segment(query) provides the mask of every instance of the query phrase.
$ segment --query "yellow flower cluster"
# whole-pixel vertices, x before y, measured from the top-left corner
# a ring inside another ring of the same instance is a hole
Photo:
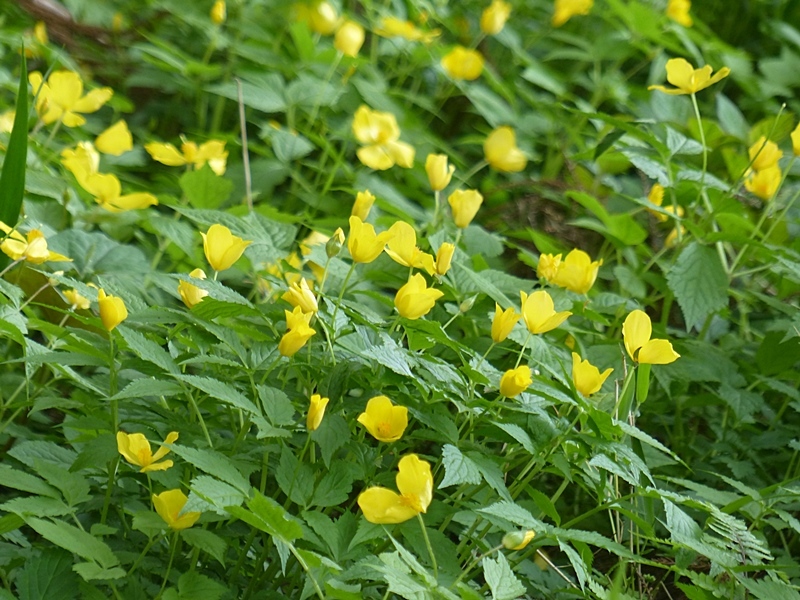
[[[587,253],[578,249],[574,249],[562,260],[561,254],[554,255],[550,254],[544,254],[540,256],[537,272],[538,277],[546,280],[550,283],[570,290],[579,294],[586,294],[594,284],[600,267],[603,263],[602,259],[598,261],[592,261]]]
[[[684,215],[684,209],[679,205],[663,205],[665,190],[660,184],[655,183],[648,194],[647,199],[654,205],[662,209],[661,211],[657,211],[648,209],[661,223],[666,222],[671,218],[679,221]],[[683,236],[686,231],[684,226],[679,223],[667,236],[664,243],[665,247],[673,247],[679,236]]]
[[[782,173],[778,163],[783,155],[777,144],[769,140],[765,136],[761,136],[757,141],[750,146],[748,152],[752,169],[744,181],[745,188],[765,202],[772,199],[780,186],[782,179]]]

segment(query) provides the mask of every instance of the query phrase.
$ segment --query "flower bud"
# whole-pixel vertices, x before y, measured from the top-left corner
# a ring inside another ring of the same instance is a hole
[[[531,369],[526,365],[525,365],[506,371],[503,375],[500,382],[499,390],[502,395],[508,398],[514,398],[528,388],[532,382]]]
[[[502,545],[509,550],[521,550],[525,548],[535,536],[535,532],[532,530],[521,531],[513,531],[505,534],[502,540]]]
[[[446,187],[450,182],[455,169],[453,165],[448,165],[448,157],[443,154],[429,154],[426,159],[425,167],[431,188],[435,191],[440,191]]]
[[[442,244],[437,252],[436,258],[435,269],[436,274],[443,277],[449,270],[455,250],[454,244],[446,242]]]
[[[344,55],[351,57],[356,57],[363,44],[365,36],[365,32],[363,27],[354,21],[348,20],[340,26],[335,35],[334,42],[334,47]]]
[[[496,35],[503,29],[505,24],[509,17],[511,10],[511,4],[502,0],[493,0],[492,4],[484,10],[481,16],[480,25],[482,32],[488,35]]]
[[[477,294],[461,302],[459,306],[459,310],[462,314],[466,313],[471,310],[474,304],[477,299]]]
[[[344,244],[346,238],[342,228],[337,228],[337,229],[332,236],[326,243],[326,254],[328,258],[333,258],[339,254]]]
[[[213,23],[217,25],[220,25],[225,22],[226,18],[226,4],[225,0],[216,0],[211,10],[210,17]]]
[[[457,227],[462,229],[467,227],[471,222],[477,213],[483,201],[483,196],[477,190],[456,190],[447,198],[452,211],[454,221]]]
[[[190,309],[203,300],[209,293],[208,291],[200,288],[186,281],[181,280],[178,284],[178,291],[184,304]],[[197,268],[190,272],[189,276],[196,279],[206,279],[206,273],[201,269]]]
[[[106,294],[102,288],[98,292],[98,301],[100,316],[102,322],[107,331],[111,332],[115,328],[127,318],[128,314],[126,307],[122,298]]]
[[[351,212],[351,216],[357,216],[362,221],[366,221],[372,206],[375,200],[375,196],[368,190],[358,192]]]

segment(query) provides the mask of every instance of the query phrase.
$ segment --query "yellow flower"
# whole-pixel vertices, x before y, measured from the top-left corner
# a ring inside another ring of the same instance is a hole
[[[72,289],[63,291],[63,294],[73,310],[86,310],[90,308],[90,301],[79,293],[76,289]]]
[[[561,254],[554,255],[550,254],[541,254],[537,266],[537,277],[552,282],[556,279],[561,262],[562,256]]]
[[[210,18],[213,23],[217,25],[220,25],[225,22],[227,14],[226,8],[226,4],[225,0],[217,0],[212,7],[210,14]]]
[[[316,331],[310,327],[310,321],[314,313],[304,313],[301,307],[297,306],[290,312],[284,310],[287,324],[287,330],[280,340],[278,348],[281,355],[289,357],[293,355],[302,348],[311,337],[316,334]]]
[[[351,211],[351,215],[357,217],[362,221],[366,221],[367,218],[375,200],[375,196],[368,190],[363,191],[359,191]]]
[[[436,256],[435,271],[437,275],[444,276],[449,271],[455,250],[454,244],[445,241],[439,248]]]
[[[0,115],[0,132],[5,133],[9,133],[12,131],[16,113],[14,110],[8,110],[1,114]]]
[[[206,233],[201,233],[204,245],[204,252],[208,262],[215,271],[223,271],[231,267],[242,255],[244,251],[252,242],[233,235],[228,227],[219,224],[213,224]]]
[[[325,0],[312,1],[296,5],[297,15],[298,21],[305,22],[311,30],[322,35],[330,35],[335,31],[339,20],[336,10],[332,4]]]
[[[78,73],[64,70],[52,72],[45,84],[39,71],[30,72],[29,79],[33,93],[36,97],[36,109],[40,117],[46,125],[60,120],[66,127],[76,127],[85,124],[85,118],[78,113],[86,114],[96,112],[113,96],[113,90],[108,87],[100,88],[83,95],[83,83]]]
[[[750,160],[752,161],[751,168],[756,171],[760,171],[777,166],[779,161],[783,154],[776,143],[768,140],[765,136],[761,136],[748,150]]]
[[[451,165],[448,166],[448,156],[441,154],[429,154],[426,159],[425,167],[431,188],[435,191],[440,191],[449,185],[453,174],[455,170],[455,166]]]
[[[485,157],[490,166],[499,171],[506,172],[518,172],[523,170],[527,164],[527,158],[523,152],[516,146],[516,138],[514,130],[510,127],[506,126],[502,126],[493,130],[484,142],[484,151]]]
[[[484,64],[484,60],[482,56],[478,51],[458,45],[441,59],[441,65],[445,71],[452,79],[472,81],[476,79],[481,75]]]
[[[483,196],[477,190],[455,190],[448,198],[448,202],[451,208],[454,221],[457,227],[462,229],[467,227],[475,217],[483,201]]]
[[[186,281],[182,280],[178,284],[178,292],[185,305],[190,309],[202,301],[209,293],[208,291],[200,288]],[[201,269],[197,268],[189,273],[190,277],[198,279],[206,279],[206,273]]]
[[[365,223],[357,216],[352,216],[349,218],[350,232],[347,240],[348,244],[348,249],[354,262],[359,263],[369,263],[375,260],[383,251],[387,243],[392,238],[392,234],[389,230],[376,235],[374,228],[371,224]]]
[[[288,290],[282,295],[282,299],[288,302],[294,307],[299,307],[305,313],[314,313],[318,311],[318,305],[316,297],[312,290],[310,289],[308,281],[302,277],[299,282],[293,282]]]
[[[34,26],[33,32],[34,34],[34,39],[42,45],[47,45],[49,42],[49,38],[45,21],[37,21]]]
[[[141,467],[139,472],[145,472],[166,470],[173,466],[173,460],[159,461],[171,451],[163,444],[153,455],[149,441],[140,433],[129,434],[119,431],[116,435],[118,451],[130,464]],[[173,444],[179,437],[178,432],[170,432],[165,440],[164,444]]]
[[[603,264],[603,260],[593,262],[587,253],[578,249],[573,249],[559,264],[558,270],[555,278],[550,281],[556,285],[566,288],[578,294],[585,294],[590,290],[594,283],[598,273],[599,267]]]
[[[525,292],[520,292],[521,296],[521,306],[523,319],[530,333],[535,334],[545,333],[556,328],[564,322],[572,313],[569,311],[555,312],[553,300],[547,291],[540,290],[532,293],[529,297]]]
[[[365,37],[365,32],[363,27],[357,23],[351,20],[347,20],[340,26],[335,35],[333,46],[344,55],[351,57],[356,57],[363,44]]]
[[[779,167],[776,165],[750,174],[744,183],[746,189],[764,201],[770,200],[776,193],[780,185],[782,178],[782,174]]]
[[[377,524],[396,524],[404,522],[416,516],[420,513],[425,513],[432,500],[433,490],[433,480],[429,463],[420,459],[414,453],[403,457],[399,462],[396,484],[400,494],[383,487],[370,487],[358,496],[358,503],[367,521]]]
[[[61,162],[75,177],[80,186],[86,189],[88,176],[98,174],[100,156],[91,142],[85,141],[78,143],[75,149],[64,149],[61,154]]]
[[[665,192],[664,188],[659,183],[655,183],[648,194],[648,200],[653,204],[660,207],[662,206]]]
[[[95,173],[84,176],[83,182],[77,174],[76,179],[89,193],[93,195],[95,200],[102,208],[111,212],[120,212],[141,209],[158,204],[157,198],[151,194],[142,192],[122,195],[120,182],[116,175]]]
[[[480,21],[480,27],[483,33],[490,35],[496,35],[503,29],[505,24],[508,19],[511,12],[511,4],[502,0],[493,0],[490,6],[483,11]]]
[[[686,27],[692,27],[693,21],[689,13],[691,6],[691,0],[669,0],[666,10],[666,14],[669,18]]]
[[[499,389],[501,394],[506,397],[511,398],[515,397],[527,389],[532,382],[531,374],[531,370],[526,364],[513,369],[506,371],[501,378]]]
[[[722,68],[712,77],[712,67],[707,65],[695,70],[690,63],[682,58],[673,58],[666,62],[667,80],[676,88],[667,88],[661,85],[653,85],[648,87],[649,90],[658,90],[671,95],[693,94],[710,86],[729,75],[730,70],[727,66]]]
[[[408,424],[408,411],[407,407],[393,405],[388,397],[382,395],[371,398],[368,402],[365,411],[359,415],[358,420],[376,440],[383,442],[394,442],[401,438]]]
[[[510,334],[516,324],[523,315],[516,312],[513,307],[503,311],[497,302],[496,307],[495,315],[492,322],[491,335],[493,342],[500,343],[504,341]]]
[[[554,11],[551,24],[555,27],[559,27],[565,23],[574,16],[581,15],[588,15],[593,5],[593,0],[555,0]]]
[[[329,398],[320,396],[319,394],[313,394],[310,398],[310,406],[307,414],[306,425],[308,431],[314,431],[318,429],[323,419],[326,407],[329,402]]]
[[[536,533],[532,530],[527,530],[523,531],[517,531],[506,533],[502,539],[503,547],[509,550],[523,550],[534,538]]]
[[[180,514],[188,499],[186,495],[178,489],[173,489],[151,497],[156,511],[159,515],[172,530],[178,531],[189,528],[194,525],[201,515],[200,512],[191,511]]]
[[[361,105],[355,113],[352,128],[354,135],[363,146],[357,150],[357,155],[360,161],[368,167],[377,170],[386,170],[396,164],[404,168],[412,168],[415,152],[414,148],[409,144],[399,141],[400,130],[394,115],[387,112],[374,111],[365,105]]]
[[[104,327],[110,332],[128,317],[128,311],[122,298],[111,295],[107,295],[101,287],[98,292],[98,301],[100,317]]]
[[[435,304],[436,300],[445,295],[440,290],[432,288],[428,288],[424,277],[418,273],[409,279],[409,281],[398,290],[394,302],[398,312],[402,317],[413,320],[417,319],[425,315],[432,309]]]
[[[791,136],[793,151],[794,156],[800,156],[800,123],[798,123],[797,127],[792,131]]]
[[[144,145],[145,149],[154,160],[168,166],[180,166],[191,165],[199,170],[206,162],[217,175],[222,176],[225,172],[228,153],[225,149],[225,142],[220,140],[211,140],[202,144],[198,147],[194,142],[190,142],[183,139],[180,152],[173,144],[153,142]]]
[[[601,374],[596,366],[592,365],[588,360],[581,360],[581,358],[577,353],[573,352],[572,357],[573,364],[572,369],[572,378],[577,390],[582,394],[587,397],[597,392],[614,369],[608,368]]]
[[[435,271],[434,260],[433,256],[420,250],[416,245],[416,234],[414,228],[404,221],[396,221],[388,231],[391,235],[387,245],[386,252],[394,261],[404,266],[421,269],[425,269],[428,274],[433,274]]]
[[[413,23],[391,16],[382,18],[379,26],[375,30],[376,34],[383,37],[401,37],[409,41],[421,41],[428,44],[441,34],[438,29],[427,32],[418,29]]]
[[[682,218],[684,214],[684,209],[680,206],[662,206],[664,198],[665,190],[660,184],[655,183],[648,194],[648,200],[657,206],[662,207],[663,211],[670,213],[674,217]],[[670,216],[658,211],[647,209],[652,214],[661,222],[665,222],[670,219]]]
[[[133,149],[132,136],[125,121],[120,119],[119,121],[102,132],[95,140],[95,147],[102,153],[117,156]]]
[[[0,245],[0,250],[14,261],[19,261],[23,260],[37,265],[46,262],[71,262],[72,259],[60,254],[48,250],[47,242],[42,232],[37,229],[32,229],[24,236],[0,221],[0,230],[7,235]]]
[[[681,357],[674,350],[670,342],[663,339],[651,339],[652,329],[650,317],[642,311],[637,309],[631,312],[623,323],[622,332],[625,346],[628,353],[634,361],[644,364],[669,364]]]
[[[685,238],[686,231],[685,227],[681,226],[672,229],[667,236],[664,241],[664,247],[668,248],[672,248],[677,244],[679,235]]]

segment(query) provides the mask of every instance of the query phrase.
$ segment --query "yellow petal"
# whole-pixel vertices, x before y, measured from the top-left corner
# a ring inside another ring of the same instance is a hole
[[[102,153],[118,156],[132,149],[133,145],[132,140],[132,136],[125,121],[120,120],[100,134],[95,141],[95,147]]]
[[[655,339],[647,341],[640,349],[638,356],[638,362],[644,364],[668,364],[677,360],[680,356],[673,348],[671,344],[668,340],[660,339]]]
[[[390,168],[395,164],[393,159],[386,146],[382,145],[363,146],[357,150],[357,156],[362,164],[374,170],[386,170]]]
[[[624,343],[627,351],[632,359],[637,360],[635,352],[646,344],[652,335],[652,326],[650,317],[642,311],[637,309],[631,312],[626,318],[623,324],[622,331]]]
[[[432,500],[433,490],[433,482],[430,464],[426,461],[422,460],[415,454],[409,454],[400,459],[398,466],[398,473],[396,477],[396,482],[399,492],[412,508],[419,512],[425,513]]]
[[[420,512],[406,504],[401,496],[392,490],[380,487],[372,487],[361,493],[358,498],[358,504],[368,522],[379,524],[395,524],[404,522],[416,516]]]
[[[180,153],[174,145],[161,143],[152,142],[144,145],[145,149],[151,156],[156,161],[169,166],[184,166],[187,162],[184,156]]]

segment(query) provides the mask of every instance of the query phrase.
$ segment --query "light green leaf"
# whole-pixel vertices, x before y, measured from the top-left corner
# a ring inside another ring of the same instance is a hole
[[[233,182],[218,175],[206,163],[201,169],[185,172],[179,180],[179,184],[190,205],[195,208],[202,209],[216,209],[225,203],[233,190]]]
[[[486,581],[490,588],[493,600],[513,600],[526,593],[526,589],[516,577],[510,567],[504,555],[500,552],[495,559],[488,557],[484,558],[482,562]]]
[[[127,344],[130,350],[140,358],[157,366],[172,374],[178,374],[180,370],[171,357],[168,352],[155,342],[149,339],[139,332],[121,324],[117,329]]]
[[[442,451],[442,460],[445,471],[445,475],[438,487],[442,489],[449,486],[467,483],[476,485],[482,483],[481,472],[477,465],[469,458],[463,455],[459,449],[455,446],[450,444],[445,444]]]
[[[187,383],[192,386],[225,403],[237,408],[241,409],[250,414],[260,416],[258,409],[249,399],[239,392],[229,383],[224,383],[218,380],[199,376],[178,374],[176,378]]]
[[[73,558],[70,554],[56,549],[45,549],[40,554],[26,560],[24,565],[16,579],[16,586],[19,600],[73,600],[79,596],[78,580],[72,570]]]
[[[191,528],[181,531],[181,536],[184,541],[193,546],[215,558],[224,568],[225,556],[228,546],[225,540],[213,532],[197,528]]]
[[[107,544],[86,532],[62,521],[48,521],[37,518],[31,518],[26,521],[35,531],[54,544],[85,559],[96,562],[105,569],[109,569],[119,564],[119,561]]]
[[[176,444],[172,444],[172,451],[179,456],[197,468],[233,486],[244,494],[248,493],[250,484],[227,456],[213,450],[193,448]]]
[[[302,537],[302,527],[285,509],[272,499],[264,496],[259,491],[254,491],[254,497],[247,503],[250,511],[240,507],[229,507],[227,512],[241,519],[260,530],[265,532],[283,542],[288,544],[297,539]]]
[[[728,277],[717,253],[713,248],[704,246],[696,242],[691,242],[681,253],[676,262],[667,275],[667,283],[682,310],[688,331],[693,327],[701,328],[708,316],[725,307],[728,302]]]

